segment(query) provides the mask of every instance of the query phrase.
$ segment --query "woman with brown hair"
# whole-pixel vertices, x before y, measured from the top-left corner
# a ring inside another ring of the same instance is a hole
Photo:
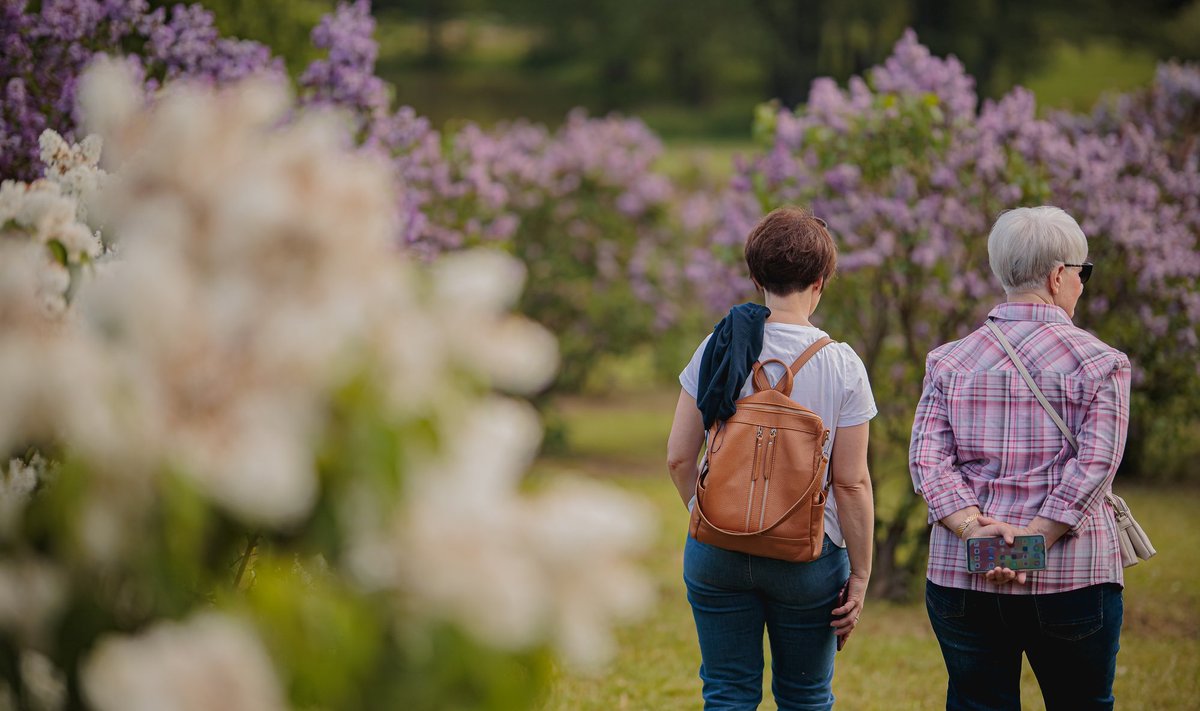
[[[738,552],[688,538],[684,555],[684,577],[698,632],[702,658],[700,670],[706,709],[755,709],[761,701],[764,664],[762,637],[765,628],[772,648],[773,694],[780,709],[829,709],[833,703],[831,685],[837,637],[848,635],[858,623],[870,574],[873,527],[872,491],[866,460],[869,422],[877,413],[863,362],[847,344],[834,343],[817,351],[795,374],[791,399],[819,415],[831,434],[824,450],[832,486],[824,511],[824,537],[816,561],[796,562]],[[691,509],[700,471],[698,460],[708,427],[733,415],[735,401],[754,392],[750,376],[754,362],[776,359],[789,364],[828,335],[810,321],[836,268],[837,250],[825,222],[798,208],[779,208],[762,219],[748,237],[744,255],[753,283],[763,294],[766,307],[751,303],[736,306],[699,347],[680,377],[681,391],[668,444],[668,468],[683,502]],[[784,374],[779,364],[764,365],[772,382]],[[837,603],[844,587],[848,599]]]

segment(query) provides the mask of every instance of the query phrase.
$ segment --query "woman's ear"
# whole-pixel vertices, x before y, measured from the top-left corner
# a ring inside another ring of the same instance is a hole
[[[1056,296],[1062,287],[1063,275],[1066,268],[1064,265],[1058,265],[1050,274],[1048,280],[1048,290],[1052,296]]]

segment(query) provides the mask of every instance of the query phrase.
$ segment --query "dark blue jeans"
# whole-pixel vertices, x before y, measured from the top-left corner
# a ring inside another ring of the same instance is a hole
[[[1123,616],[1122,588],[1115,584],[1095,585],[1063,593],[1032,595],[986,593],[943,587],[926,580],[926,601],[930,620],[942,650],[949,677],[946,706],[948,710],[992,711],[1021,709],[1019,687],[1023,652],[1036,676],[1048,711],[1113,709],[1112,689]]]
[[[831,685],[836,644],[831,622],[837,596],[849,573],[848,553],[825,538],[821,556],[811,563],[794,563],[733,552],[699,542],[689,537],[684,550],[684,577],[697,628],[702,657],[700,672],[706,709],[753,710],[762,700],[764,626],[770,642],[773,678],[772,691],[780,711],[830,709],[833,703]]]

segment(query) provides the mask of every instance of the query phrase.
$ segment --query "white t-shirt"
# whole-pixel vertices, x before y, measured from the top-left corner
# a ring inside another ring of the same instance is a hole
[[[791,398],[819,415],[831,434],[826,451],[827,456],[831,454],[838,428],[854,426],[869,421],[878,413],[863,362],[847,343],[833,343],[820,350],[796,375]],[[764,344],[759,361],[776,358],[789,365],[812,344],[828,334],[814,327],[768,322],[765,326]],[[700,364],[710,335],[700,345],[679,377],[682,388],[694,398],[697,394]],[[837,513],[836,499],[830,496],[825,509],[825,532],[836,545],[846,547]],[[774,385],[782,375],[784,367],[773,363],[765,366],[769,381]],[[738,397],[745,397],[753,393],[752,380],[748,376]]]

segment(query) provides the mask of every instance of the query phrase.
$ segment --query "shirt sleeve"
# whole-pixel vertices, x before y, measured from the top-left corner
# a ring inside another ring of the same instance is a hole
[[[914,421],[910,446],[910,473],[916,491],[928,504],[928,522],[932,524],[961,509],[978,505],[978,499],[957,468],[957,449],[947,410],[944,394],[929,363]]]
[[[878,414],[865,365],[854,351],[847,344],[844,348],[847,353],[845,372],[845,387],[842,406],[838,421],[838,427],[848,427],[858,425],[870,420]]]
[[[709,339],[712,337],[710,333],[700,344],[694,353],[691,359],[679,376],[679,381],[684,391],[695,399],[698,395],[698,385],[700,364],[702,360],[704,351]]]
[[[1075,458],[1067,462],[1060,483],[1048,494],[1037,515],[1068,525],[1075,531],[1085,519],[1086,515],[1110,487],[1123,454],[1128,429],[1131,370],[1128,359],[1122,355],[1112,373],[1099,388],[1084,417],[1081,427],[1076,434],[1079,447]]]

